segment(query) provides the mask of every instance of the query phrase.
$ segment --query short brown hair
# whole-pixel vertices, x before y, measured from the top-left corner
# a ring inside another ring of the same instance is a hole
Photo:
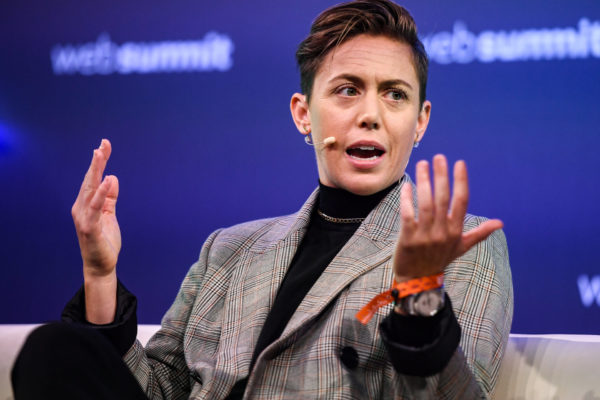
[[[428,58],[423,45],[417,35],[417,27],[410,13],[404,8],[388,0],[356,0],[334,6],[322,12],[313,23],[309,34],[300,44],[296,53],[296,58],[300,71],[301,89],[309,102],[315,76],[325,56],[334,48],[348,40],[360,34],[381,35],[406,43],[411,47],[413,55],[415,68],[419,82],[419,88],[420,106],[426,98],[426,88],[428,72]]]

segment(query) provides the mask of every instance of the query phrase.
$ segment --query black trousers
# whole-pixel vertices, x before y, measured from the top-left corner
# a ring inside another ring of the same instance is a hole
[[[137,381],[110,342],[92,328],[70,323],[52,323],[38,328],[29,335],[13,366],[11,377],[15,400],[38,399],[107,399],[148,400]]]

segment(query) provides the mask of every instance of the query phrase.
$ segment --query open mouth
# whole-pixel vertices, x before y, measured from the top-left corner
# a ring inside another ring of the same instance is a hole
[[[358,146],[349,148],[345,151],[349,156],[355,159],[368,161],[370,160],[374,160],[383,155],[384,151],[373,146],[366,146]]]

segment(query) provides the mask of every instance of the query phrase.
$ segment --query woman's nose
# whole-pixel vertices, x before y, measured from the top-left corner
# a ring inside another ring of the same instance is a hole
[[[380,128],[381,124],[380,117],[380,113],[378,101],[377,96],[365,96],[361,105],[363,107],[360,111],[358,122],[359,127],[364,129],[371,130],[376,130]]]
[[[376,130],[380,127],[379,126],[378,122],[374,121],[369,122],[365,121],[361,122],[361,128],[365,128],[368,130]]]

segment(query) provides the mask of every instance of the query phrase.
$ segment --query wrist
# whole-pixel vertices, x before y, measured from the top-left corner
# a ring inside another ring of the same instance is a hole
[[[96,324],[107,324],[113,322],[115,317],[117,301],[116,299],[117,285],[117,280],[116,273],[114,272],[106,276],[97,276],[84,274],[84,288],[85,300],[86,320],[91,323]]]
[[[114,267],[107,269],[101,269],[97,267],[91,266],[84,262],[83,267],[83,273],[84,281],[87,282],[100,283],[116,281],[116,268]]]

